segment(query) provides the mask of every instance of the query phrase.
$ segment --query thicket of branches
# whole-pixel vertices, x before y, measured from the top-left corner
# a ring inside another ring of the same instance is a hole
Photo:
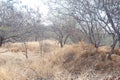
[[[38,40],[42,35],[45,28],[44,27],[41,23],[41,14],[38,8],[37,10],[32,9],[25,5],[21,5],[21,2],[18,2],[14,0],[7,0],[5,1],[0,1],[1,5],[0,3],[0,45],[1,47],[3,43],[8,42],[24,41],[29,40]],[[16,6],[17,5],[19,6]]]
[[[88,40],[88,42],[92,44],[97,48],[102,45],[107,45],[103,42],[108,42],[112,40],[112,44],[108,44],[111,45],[111,51],[108,57],[110,58],[113,53],[113,51],[116,46],[120,47],[120,0],[60,0],[62,1],[54,0],[49,0],[53,3],[51,4],[49,4],[50,8],[54,13],[52,14],[56,17],[59,14],[69,16],[74,18],[78,24],[80,32],[81,31],[85,37],[84,39],[82,36],[81,36],[85,41]],[[56,6],[55,8],[53,5],[53,4]],[[66,17],[67,18],[63,20],[65,20],[68,18]]]
[[[47,4],[49,8],[48,19],[51,23],[50,25],[46,26],[42,25],[41,22],[42,18],[41,17],[41,13],[38,11],[41,9],[35,9],[37,10],[32,9],[27,6],[23,5],[19,5],[22,3],[16,1],[10,0],[6,0],[8,1],[1,1],[0,8],[0,45],[1,47],[3,43],[8,42],[12,42],[21,41],[23,42],[33,40],[37,41],[38,40],[42,40],[44,36],[44,38],[55,38],[59,42],[61,47],[63,47],[66,43],[77,42],[83,40],[94,45],[97,48],[102,45],[106,45],[106,41],[110,46],[111,44],[111,51],[109,55],[109,57],[112,55],[113,51],[116,46],[120,47],[120,0],[48,0]],[[16,4],[20,6],[16,8]]]

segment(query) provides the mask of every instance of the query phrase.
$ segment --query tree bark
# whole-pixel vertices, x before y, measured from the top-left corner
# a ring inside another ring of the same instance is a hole
[[[1,35],[0,40],[0,48],[2,46],[4,39]]]
[[[59,41],[61,49],[63,46],[63,41]]]
[[[118,41],[118,39],[117,39],[115,40],[114,41],[112,47],[111,45],[111,50],[108,56],[108,59],[112,60],[111,56],[114,52],[114,49]]]
[[[69,36],[69,34],[67,35],[66,36],[63,43],[65,44],[63,45],[65,45]]]
[[[27,60],[28,58],[28,51],[26,42],[24,42],[25,52],[25,56]]]

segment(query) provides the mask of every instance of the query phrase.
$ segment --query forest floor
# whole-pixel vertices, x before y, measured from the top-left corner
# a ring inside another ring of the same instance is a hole
[[[6,44],[2,47],[0,49],[0,80],[120,80],[120,49],[116,49],[115,48],[114,53],[112,56],[112,60],[108,60],[107,57],[110,50],[110,47],[104,46],[102,46],[96,49],[93,45],[84,43],[85,42],[81,42],[74,44],[70,45],[66,45],[62,48],[59,47],[55,40],[43,40],[45,41],[37,42],[28,42],[26,43],[27,47],[27,52],[28,58],[26,58],[26,51],[25,47],[23,43],[12,43]]]

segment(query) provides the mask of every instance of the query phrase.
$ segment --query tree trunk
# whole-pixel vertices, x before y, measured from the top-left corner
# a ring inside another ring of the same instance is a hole
[[[0,47],[2,47],[2,41],[0,39]]]
[[[99,47],[99,44],[95,43],[94,47],[95,45],[95,48],[97,48]]]
[[[28,54],[27,45],[25,41],[24,43],[25,51],[25,56],[27,60],[28,58]]]
[[[120,49],[120,36],[119,34],[119,38],[118,42],[119,42],[118,46]]]
[[[117,39],[115,40],[114,41],[112,47],[111,45],[111,50],[108,56],[108,59],[112,60],[110,59],[112,59],[111,56],[114,52],[114,49],[118,41],[118,39]]]
[[[66,36],[63,43],[65,45],[69,36],[69,34],[67,35]]]
[[[61,40],[60,42],[60,46],[62,49],[63,46],[63,42]]]
[[[41,42],[39,41],[38,40],[39,44],[39,51],[42,57],[43,55],[43,39]]]
[[[35,37],[35,41],[39,40],[38,39],[36,35]]]
[[[0,48],[2,45],[4,40],[3,37],[0,37]]]
[[[58,40],[61,48],[62,48],[64,44],[63,41],[63,37],[59,37]]]

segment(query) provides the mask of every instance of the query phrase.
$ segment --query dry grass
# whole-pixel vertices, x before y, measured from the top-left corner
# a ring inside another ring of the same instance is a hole
[[[38,42],[33,42],[35,41],[31,42],[26,42],[26,44],[28,51],[33,52],[40,52],[41,49],[43,52],[49,52],[54,50],[58,48],[59,47],[56,43],[56,41],[52,40],[45,40]],[[15,53],[20,52],[25,52],[25,47],[24,43],[9,43],[4,46],[4,47],[8,49],[8,50],[12,52],[17,52]]]
[[[28,42],[27,44],[29,52],[29,57],[27,60],[23,54],[25,52],[21,50],[23,49],[23,48],[21,43],[16,43],[7,45],[2,48],[0,48],[0,80],[119,80],[120,72],[120,58],[119,53],[120,55],[120,49],[115,49],[113,56],[112,54],[112,59],[111,61],[107,59],[106,58],[110,50],[110,48],[106,46],[100,47],[97,49],[92,45],[91,44],[87,44],[83,42],[81,42],[77,44],[69,45],[64,46],[66,47],[60,48],[59,48],[58,44],[57,46],[55,41],[47,40],[46,40],[39,44],[41,45],[42,44],[43,45],[44,55],[40,55],[38,52],[39,43],[37,42]],[[9,51],[5,48],[9,48],[10,51]],[[15,49],[15,50],[13,49],[14,47]]]
[[[63,49],[57,54],[56,55],[56,60],[55,58],[54,63],[56,63],[56,65],[60,65],[61,67],[65,69],[69,72],[73,74],[80,74],[84,71],[85,72],[90,69],[94,70],[98,73],[102,74],[104,73],[108,74],[111,73],[112,75],[112,72],[116,72],[120,77],[120,56],[117,54],[120,54],[119,49],[115,49],[114,53],[116,53],[112,55],[112,60],[108,60],[107,58],[109,51],[110,53],[110,48],[106,46],[99,47],[97,50],[96,48],[92,46],[94,45],[86,44],[83,42],[78,43],[80,44],[76,44],[69,46],[67,46]]]

